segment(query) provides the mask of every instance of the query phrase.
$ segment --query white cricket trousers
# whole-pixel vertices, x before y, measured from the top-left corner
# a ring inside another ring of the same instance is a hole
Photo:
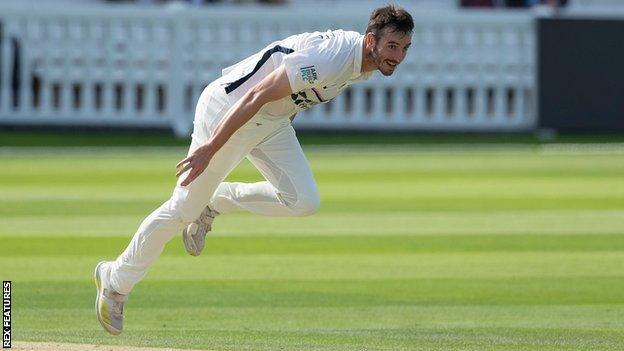
[[[187,225],[196,220],[207,205],[222,214],[235,211],[244,211],[267,216],[304,216],[314,214],[319,208],[319,195],[314,178],[288,118],[272,119],[257,115],[236,132],[214,156],[205,171],[185,188],[179,185],[186,175],[181,175],[171,197],[143,221],[126,249],[112,264],[110,280],[113,289],[122,294],[128,294],[143,277],[162,252],[167,242],[180,234]],[[219,122],[231,106],[221,83],[218,79],[203,90],[196,108],[193,132],[189,155],[208,140]],[[267,181],[253,183],[240,183],[222,182],[225,178],[246,156],[261,173]]]

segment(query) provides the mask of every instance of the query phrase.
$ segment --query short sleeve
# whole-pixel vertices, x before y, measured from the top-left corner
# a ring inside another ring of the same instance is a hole
[[[332,65],[329,58],[317,47],[312,47],[298,52],[294,52],[284,57],[282,63],[285,67],[286,71],[293,94],[294,93],[310,88],[323,86],[330,78],[336,74],[336,65]]]

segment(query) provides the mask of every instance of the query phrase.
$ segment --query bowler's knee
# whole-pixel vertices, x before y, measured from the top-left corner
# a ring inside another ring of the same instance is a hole
[[[308,197],[299,199],[295,205],[291,209],[295,216],[309,216],[314,214],[318,212],[320,208],[320,199],[317,195],[312,197]]]
[[[172,217],[172,219],[179,221],[186,225],[191,223],[199,217],[205,205],[204,204],[196,203],[198,201],[190,201],[187,189],[176,188],[172,197],[168,202],[168,215]]]

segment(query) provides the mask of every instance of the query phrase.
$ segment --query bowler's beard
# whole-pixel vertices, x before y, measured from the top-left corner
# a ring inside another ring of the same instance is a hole
[[[380,56],[377,49],[377,48],[376,44],[371,51],[370,56],[377,68],[383,75],[388,76],[392,75],[393,71],[387,72],[385,72],[382,68],[383,60]]]

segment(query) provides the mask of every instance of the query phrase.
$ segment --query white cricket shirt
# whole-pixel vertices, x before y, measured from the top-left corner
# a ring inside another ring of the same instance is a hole
[[[291,96],[267,104],[258,112],[264,116],[278,118],[291,116],[316,104],[328,102],[349,86],[355,82],[368,79],[373,72],[361,73],[362,53],[364,36],[354,31],[331,30],[323,32],[304,33],[271,43],[261,51],[238,63],[223,70],[224,88],[231,103],[235,102],[265,77],[280,66],[285,66],[292,92]]]

